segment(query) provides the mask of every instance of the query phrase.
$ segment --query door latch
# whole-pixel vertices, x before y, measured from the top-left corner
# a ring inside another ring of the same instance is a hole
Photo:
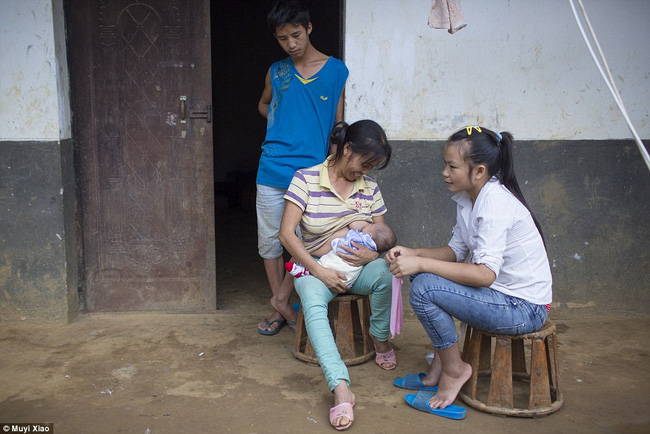
[[[191,110],[187,110],[186,104],[187,102],[187,96],[180,96],[180,124],[186,124],[188,119],[206,119],[206,123],[211,123],[212,119],[212,109],[211,105],[207,105],[205,108],[201,109]]]

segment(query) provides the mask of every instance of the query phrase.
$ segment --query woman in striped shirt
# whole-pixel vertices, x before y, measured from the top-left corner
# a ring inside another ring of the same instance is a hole
[[[339,253],[352,266],[363,266],[363,270],[352,287],[345,285],[345,274],[321,266],[311,254],[328,242],[335,232],[355,221],[385,222],[386,207],[378,185],[367,173],[373,168],[382,169],[388,165],[391,155],[391,149],[383,129],[374,121],[362,120],[349,125],[342,123],[336,124],[330,135],[330,141],[337,151],[322,164],[297,171],[285,196],[286,204],[279,235],[280,240],[296,261],[304,265],[311,274],[295,280],[295,288],[300,297],[307,331],[324,373],[329,389],[334,395],[334,406],[330,411],[330,423],[338,430],[346,429],[352,424],[355,398],[349,387],[350,381],[348,370],[341,358],[331,331],[327,314],[328,303],[339,293],[372,294],[370,328],[376,351],[376,362],[382,369],[391,370],[397,366],[396,355],[388,342],[390,313],[392,276],[384,259],[379,257],[379,253],[354,242],[354,249],[341,247],[350,254]],[[299,225],[302,240],[295,233]]]

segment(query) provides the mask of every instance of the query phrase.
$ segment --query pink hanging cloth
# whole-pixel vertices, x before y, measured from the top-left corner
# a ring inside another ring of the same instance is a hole
[[[400,334],[403,323],[403,311],[401,290],[402,286],[402,279],[394,276],[392,278],[392,298],[390,320],[390,328],[391,338],[394,338],[395,334]]]
[[[464,17],[460,5],[460,0],[432,0],[432,5],[428,22],[429,26],[436,29],[447,29],[450,34],[452,34],[463,28],[467,25],[464,21]]]

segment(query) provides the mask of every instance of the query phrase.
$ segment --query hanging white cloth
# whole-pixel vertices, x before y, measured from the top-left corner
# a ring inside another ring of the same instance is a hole
[[[450,34],[452,34],[463,28],[467,25],[464,21],[464,17],[460,5],[460,0],[432,0],[432,4],[428,22],[429,26],[436,29],[447,29]]]

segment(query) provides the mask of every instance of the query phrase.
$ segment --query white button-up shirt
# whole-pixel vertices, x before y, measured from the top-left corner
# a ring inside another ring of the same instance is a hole
[[[496,277],[491,288],[506,294],[521,298],[532,303],[544,305],[552,303],[552,278],[547,255],[542,239],[528,210],[497,178],[493,177],[482,188],[473,207],[469,196],[465,191],[455,195],[451,198],[457,202],[457,220],[449,245],[456,254],[457,261],[462,262],[469,256],[470,263],[483,264],[495,273]]]

